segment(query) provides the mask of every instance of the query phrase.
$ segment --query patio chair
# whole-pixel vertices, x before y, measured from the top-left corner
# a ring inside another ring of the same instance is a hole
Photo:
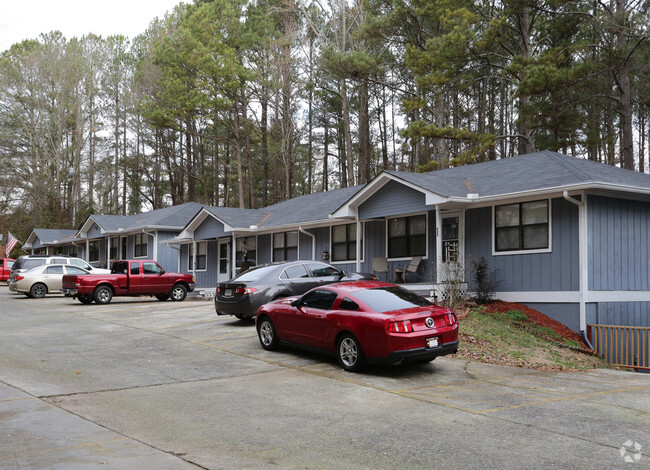
[[[387,258],[383,257],[372,257],[372,274],[383,273],[389,273],[390,269],[388,263]]]
[[[396,283],[401,281],[405,283],[407,282],[407,273],[416,273],[423,256],[416,256],[411,258],[410,263],[401,267],[396,267],[395,270],[397,280]]]

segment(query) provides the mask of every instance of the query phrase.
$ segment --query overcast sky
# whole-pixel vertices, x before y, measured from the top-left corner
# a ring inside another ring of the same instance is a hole
[[[4,51],[14,44],[26,39],[38,38],[39,34],[59,30],[68,39],[92,33],[105,37],[114,34],[122,34],[130,38],[144,32],[152,20],[156,17],[162,18],[166,12],[171,10],[182,0],[113,0],[109,1],[87,0],[0,0],[0,51]],[[191,3],[191,0],[186,0],[185,3]]]

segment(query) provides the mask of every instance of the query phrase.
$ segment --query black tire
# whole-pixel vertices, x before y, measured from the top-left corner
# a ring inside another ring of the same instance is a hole
[[[87,305],[92,303],[93,299],[93,298],[89,296],[84,295],[82,296],[78,296],[77,298],[82,304],[86,304]]]
[[[157,294],[155,297],[160,301],[165,301],[169,299],[169,294]]]
[[[113,293],[110,287],[106,286],[100,286],[95,289],[93,296],[94,300],[98,304],[108,304],[112,299]]]
[[[182,284],[175,284],[172,288],[170,292],[169,297],[174,301],[182,301],[186,298],[187,294],[187,288]]]
[[[46,285],[41,283],[35,283],[30,289],[30,297],[35,298],[41,298],[45,296],[47,294],[48,290]]]
[[[365,366],[366,360],[359,342],[352,334],[346,333],[341,336],[337,342],[336,353],[339,363],[344,370],[351,372],[355,372],[360,370]]]
[[[271,319],[267,316],[260,316],[257,326],[258,336],[262,347],[266,350],[273,351],[277,349],[279,343],[275,328],[273,323]]]

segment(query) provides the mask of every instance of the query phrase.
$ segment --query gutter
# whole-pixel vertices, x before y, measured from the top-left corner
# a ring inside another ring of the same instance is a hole
[[[569,196],[568,190],[563,192],[564,199],[578,207],[579,215],[579,277],[580,289],[579,293],[580,303],[580,335],[587,346],[593,351],[594,350],[585,333],[586,329],[586,297],[588,286],[588,276],[587,263],[588,259],[587,246],[587,226],[586,203],[586,193],[581,193],[582,201],[578,200],[573,197]]]

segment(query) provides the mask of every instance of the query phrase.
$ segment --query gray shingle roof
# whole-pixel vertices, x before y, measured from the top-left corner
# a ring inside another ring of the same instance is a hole
[[[76,230],[64,229],[44,229],[36,228],[32,230],[38,238],[42,244],[59,244],[61,243],[72,242],[76,233]]]
[[[420,174],[404,172],[388,171],[387,173],[445,197],[465,197],[469,192],[477,193],[481,196],[495,196],[535,190],[549,189],[590,183],[597,184],[611,184],[636,188],[644,188],[650,190],[650,175],[611,166],[550,151],[543,151],[514,157]]]
[[[122,228],[124,232],[146,229],[165,228],[181,230],[204,206],[195,202],[191,202],[183,204],[164,208],[129,216],[95,214],[91,216],[93,220],[107,232],[115,232]]]

